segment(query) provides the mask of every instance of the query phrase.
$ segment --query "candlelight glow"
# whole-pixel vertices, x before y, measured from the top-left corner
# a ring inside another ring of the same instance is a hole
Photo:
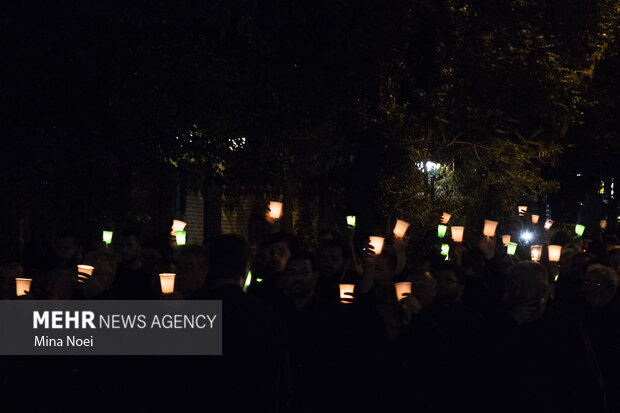
[[[407,296],[411,294],[412,284],[411,282],[398,282],[400,283],[395,283],[396,292],[398,301],[399,301]]]
[[[356,225],[356,216],[351,215],[346,217],[347,223],[347,225],[351,227],[355,227]]]
[[[103,242],[109,245],[112,241],[113,233],[112,231],[103,231],[103,237],[102,235]]]
[[[187,223],[184,222],[179,220],[173,220],[171,235],[174,236],[176,235],[176,231],[180,231],[184,230],[184,229],[187,224]]]
[[[505,235],[502,235],[502,242],[504,246],[508,246],[508,245],[511,241],[511,235],[509,234]]]
[[[340,289],[340,295],[341,303],[350,303],[353,301],[354,295],[354,289],[355,285],[353,284],[341,284],[339,285]]]
[[[252,275],[251,271],[249,271],[246,277],[246,278],[243,289],[244,292],[247,292],[247,290],[250,286],[252,281]]]
[[[492,237],[496,234],[495,233],[498,222],[489,220],[485,220],[484,228],[483,233],[485,236]]]
[[[464,227],[462,226],[452,226],[451,228],[452,240],[455,242],[461,242],[463,241]]]
[[[406,232],[410,224],[407,222],[401,220],[397,220],[396,223],[395,227],[393,231],[394,235],[399,238],[402,238]]]
[[[561,255],[562,246],[560,245],[548,245],[548,249],[549,261],[552,262],[559,262]]]
[[[186,244],[186,231],[176,231],[176,241],[177,245],[181,246]]]
[[[442,215],[441,219],[441,223],[443,224],[447,224],[449,221],[451,217],[451,214],[444,212]]]
[[[554,221],[550,219],[547,219],[544,225],[544,228],[547,230],[549,230],[553,224]]]
[[[439,226],[438,224],[438,236],[439,238],[443,238],[445,235],[447,230],[447,226],[445,225],[440,224]]]
[[[176,273],[160,273],[159,276],[160,278],[161,290],[163,294],[169,294],[174,292],[174,286]]]
[[[531,261],[536,262],[540,261],[541,256],[542,252],[542,245],[532,245],[531,248]]]
[[[607,220],[605,219],[601,220],[600,221],[600,228],[604,230],[605,228],[606,230],[607,224]]]
[[[370,241],[370,244],[373,248],[375,255],[380,255],[382,251],[384,243],[384,239],[383,237],[375,236],[371,236],[369,237]]]
[[[531,220],[533,224],[537,224],[539,221],[539,217],[540,219],[539,215],[533,214],[531,216]]]
[[[94,268],[93,266],[87,265],[77,265],[77,270],[79,274],[85,274],[89,276],[93,276],[92,275]]]
[[[442,244],[441,247],[441,255],[443,255],[446,257],[445,260],[448,260],[449,256],[449,248],[450,250],[449,244]]]
[[[269,205],[269,217],[274,219],[278,219],[281,217],[282,211],[282,203],[280,202],[275,201],[271,201]]]
[[[575,232],[580,238],[583,234],[585,229],[585,226],[580,224],[577,224],[575,227]]]
[[[516,243],[510,242],[507,247],[507,254],[509,255],[513,255],[516,253],[517,245]]]
[[[519,216],[525,216],[525,214],[528,208],[527,206],[518,206],[518,212]]]
[[[18,296],[22,296],[26,295],[27,292],[29,292],[32,279],[26,278],[15,278],[16,284],[16,295]]]

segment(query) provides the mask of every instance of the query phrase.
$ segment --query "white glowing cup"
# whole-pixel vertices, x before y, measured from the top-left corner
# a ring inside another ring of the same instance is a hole
[[[351,303],[354,297],[354,291],[355,285],[353,284],[339,284],[340,292],[340,298],[342,303]]]
[[[526,206],[518,206],[518,210],[519,216],[524,216],[526,211],[527,211],[528,207]]]
[[[30,287],[32,280],[33,279],[25,278],[15,278],[16,284],[16,295],[18,296],[22,296],[26,295],[26,293],[30,291]]]
[[[495,236],[496,228],[499,222],[488,220],[483,221],[485,222],[484,226],[483,233],[486,236],[491,237]]]
[[[395,227],[393,231],[394,235],[399,238],[402,238],[406,232],[410,224],[407,222],[401,220],[397,220],[396,223]]]
[[[508,246],[508,245],[511,241],[511,235],[509,234],[505,235],[502,235],[502,242],[504,246]]]
[[[160,273],[159,276],[160,278],[161,290],[163,294],[170,294],[174,292],[174,286],[176,273]]]
[[[171,235],[174,236],[176,235],[176,231],[183,231],[187,223],[179,220],[173,220],[172,228],[171,231]]]
[[[559,262],[561,255],[562,246],[560,245],[548,245],[548,249],[549,261],[552,262]]]
[[[554,221],[550,219],[547,219],[544,225],[544,228],[547,230],[549,230],[553,224]]]
[[[600,228],[604,230],[605,228],[606,230],[607,224],[607,220],[603,219],[605,220],[600,220]]]
[[[94,267],[89,265],[77,265],[77,270],[79,274],[84,274],[90,276],[92,276],[94,269]]]
[[[441,219],[441,223],[446,224],[448,223],[451,217],[451,214],[444,212],[442,215]]]
[[[281,217],[283,204],[280,202],[275,201],[271,201],[269,204],[269,209],[270,209],[269,213],[269,217],[274,219],[278,219]]]
[[[538,215],[532,214],[531,219],[533,224],[537,224],[539,221],[540,216]]]
[[[531,248],[531,261],[536,262],[540,261],[541,256],[542,252],[542,245],[532,245]]]
[[[411,282],[398,282],[400,283],[395,283],[397,298],[399,301],[405,297],[411,294],[412,284]]]
[[[461,242],[463,241],[464,227],[462,226],[452,226],[451,228],[451,232],[452,240],[455,242]]]
[[[375,255],[377,255],[381,254],[383,247],[384,243],[384,239],[383,237],[375,236],[371,236],[369,237],[370,241],[370,244],[373,248]]]

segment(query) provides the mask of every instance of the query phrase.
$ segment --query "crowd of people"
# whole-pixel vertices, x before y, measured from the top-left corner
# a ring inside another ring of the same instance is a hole
[[[329,230],[321,231],[315,251],[305,251],[296,235],[277,231],[256,247],[239,235],[221,235],[201,245],[177,246],[167,237],[143,240],[139,230],[128,229],[117,235],[111,247],[85,252],[77,231],[59,231],[50,250],[38,239],[26,245],[20,255],[0,265],[0,299],[16,299],[132,299],[223,300],[223,356],[2,356],[0,363],[0,405],[16,404],[23,411],[50,412],[88,411],[167,412],[174,411],[337,412],[396,411],[435,412],[620,412],[620,302],[619,295],[620,251],[613,233],[597,233],[590,242],[557,234],[553,240],[539,227],[537,243],[563,245],[560,262],[550,262],[544,253],[540,262],[531,262],[528,243],[519,244],[516,255],[508,255],[500,237],[479,236],[473,244],[450,242],[450,254],[442,254],[441,243],[449,243],[430,231],[420,240],[390,236],[379,255],[368,242],[353,243],[353,229],[344,234]],[[161,294],[159,273],[176,273],[175,292]],[[32,278],[30,292],[16,297],[15,277]],[[395,282],[411,281],[411,294],[397,297]],[[95,268],[91,277],[78,276],[76,264],[88,264]],[[515,219],[508,226],[515,240],[526,224]],[[342,299],[339,284],[355,284],[354,295]]]

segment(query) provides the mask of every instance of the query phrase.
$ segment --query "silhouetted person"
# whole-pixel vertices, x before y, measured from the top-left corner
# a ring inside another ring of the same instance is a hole
[[[126,299],[147,300],[153,298],[152,281],[152,276],[148,273],[144,267],[144,263],[141,257],[141,242],[140,233],[134,229],[127,229],[121,233],[116,246],[120,256],[120,261],[118,265],[115,277],[111,287],[111,297],[114,299]]]

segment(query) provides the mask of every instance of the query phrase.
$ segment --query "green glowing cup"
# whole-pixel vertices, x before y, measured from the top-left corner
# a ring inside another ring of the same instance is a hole
[[[448,260],[450,247],[448,244],[442,244],[441,247],[441,254],[445,256],[446,258],[446,260]]]
[[[517,245],[516,243],[510,242],[509,241],[507,248],[507,254],[509,255],[513,255],[516,253]]]
[[[348,216],[346,217],[347,223],[347,225],[351,227],[355,227],[356,223],[356,216]]]
[[[181,246],[186,244],[186,235],[187,235],[186,231],[176,231],[176,241],[177,245]]]
[[[109,245],[112,241],[113,233],[112,231],[103,231],[103,242]]]
[[[438,225],[438,229],[437,233],[439,238],[444,238],[445,235],[447,230],[447,226],[445,225],[440,225],[442,224]]]
[[[585,226],[580,224],[577,224],[575,227],[575,232],[580,238],[583,234],[585,229]]]

